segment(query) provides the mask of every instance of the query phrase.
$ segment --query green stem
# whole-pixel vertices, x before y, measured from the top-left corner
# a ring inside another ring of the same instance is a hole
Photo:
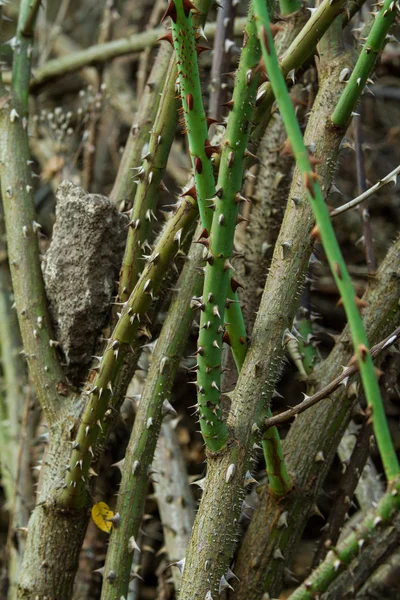
[[[338,547],[330,550],[326,558],[320,565],[295,592],[290,595],[288,600],[311,600],[326,591],[331,583],[348,567],[353,559],[367,546],[373,543],[380,530],[386,526],[390,526],[393,519],[400,509],[400,481],[394,481],[389,490],[380,501],[375,511],[369,513],[355,531],[350,534]]]
[[[376,15],[375,20],[349,80],[332,116],[332,121],[335,126],[340,127],[346,127],[352,112],[364,89],[364,87],[373,69],[377,59],[386,42],[386,37],[396,15],[397,9],[396,3],[392,0],[385,0],[381,9]]]
[[[297,11],[301,8],[302,4],[299,0],[279,0],[279,6],[281,15],[290,15]]]
[[[331,0],[324,0],[318,7],[283,55],[279,62],[282,73],[286,79],[290,72],[299,68],[312,54],[321,38],[342,10],[345,0],[338,0],[332,3]],[[269,121],[272,107],[274,100],[274,94],[270,81],[260,86],[258,93],[257,107],[254,121],[256,125],[252,135],[252,140],[258,139],[262,136]]]
[[[6,226],[9,258],[15,301],[25,355],[27,359],[34,387],[49,424],[55,420],[55,415],[69,391],[57,354],[51,331],[51,323],[48,313],[40,263],[37,233],[40,226],[36,221],[32,177],[28,139],[28,96],[33,37],[24,35],[23,30],[31,9],[29,0],[21,1],[16,38],[16,48],[13,60],[13,76],[10,94],[1,88],[0,132],[0,167],[1,189]]]
[[[200,418],[201,429],[208,448],[213,451],[221,449],[226,443],[228,436],[227,427],[223,420],[220,402],[221,364],[221,352],[224,318],[229,279],[232,292],[236,292],[237,282],[230,275],[230,261],[233,249],[233,240],[238,210],[238,198],[242,184],[245,157],[259,76],[255,69],[260,59],[260,50],[256,34],[253,12],[250,7],[245,33],[244,44],[237,73],[234,91],[232,112],[229,116],[226,133],[222,146],[220,165],[217,187],[217,194],[213,202],[215,209],[210,236],[203,294],[203,300],[200,326],[198,364],[198,382]]]
[[[88,471],[93,457],[95,445],[103,427],[102,420],[112,417],[111,401],[114,391],[113,387],[127,355],[139,346],[139,327],[147,322],[147,311],[159,290],[164,276],[172,260],[177,253],[185,234],[191,225],[197,213],[195,201],[192,199],[183,201],[178,209],[168,222],[128,301],[124,303],[119,320],[109,339],[99,366],[98,372],[88,393],[89,397],[74,441],[70,464],[67,468],[66,479],[60,501],[62,505],[82,507],[86,500],[86,486],[88,479]]]
[[[209,200],[214,194],[215,188],[212,164],[207,150],[208,138],[208,127],[203,105],[197,56],[197,48],[192,24],[191,7],[183,0],[171,0],[166,15],[171,16],[172,37],[177,59],[177,65],[182,103],[194,175],[197,199],[201,221],[208,230],[211,224],[213,212]]]
[[[132,209],[130,213],[130,223],[121,271],[119,285],[119,301],[124,302],[128,299],[138,279],[143,266],[143,254],[152,242],[153,223],[156,219],[155,213],[159,192],[159,187],[163,177],[176,128],[176,117],[177,103],[175,97],[175,89],[176,71],[174,65],[171,61],[149,141],[148,151],[141,167],[129,177],[137,178],[138,183]]]
[[[279,66],[269,25],[269,17],[262,0],[254,0],[256,8],[258,32],[262,41],[262,51],[269,78],[285,125],[298,168],[302,175],[308,198],[312,206],[318,229],[334,278],[342,298],[351,331],[353,343],[368,404],[371,409],[375,435],[387,478],[390,481],[396,477],[400,468],[393,446],[388,427],[372,360],[367,345],[368,343],[360,314],[354,289],[336,239],[327,208],[325,204],[317,177],[312,169],[310,161],[288,92],[285,81]]]
[[[122,477],[116,509],[120,516],[120,525],[112,530],[105,565],[102,592],[102,599],[127,597],[132,555],[129,548],[129,539],[137,539],[142,518],[149,480],[149,470],[152,464],[163,417],[168,410],[174,376],[179,365],[187,340],[193,318],[193,312],[189,306],[194,287],[199,288],[198,268],[201,263],[201,249],[195,245],[189,255],[189,259],[185,266],[178,283],[179,293],[172,302],[156,345],[144,388],[122,468]],[[116,577],[108,576],[112,572]]]
[[[144,110],[140,110],[141,122],[137,124],[140,129],[137,144],[129,143],[113,190],[114,199],[118,198],[122,191],[132,193],[135,185],[134,181],[138,181],[134,202],[130,215],[130,224],[119,283],[119,300],[124,303],[129,297],[136,283],[143,265],[143,250],[151,244],[153,235],[152,221],[156,219],[155,214],[160,185],[165,172],[168,158],[176,130],[177,114],[176,83],[177,74],[174,56],[170,58],[166,78],[161,71],[166,68],[163,58],[163,53],[159,52],[161,57],[158,67],[152,71],[152,83],[160,88],[163,77],[165,81],[160,101],[157,93],[155,119],[151,119],[151,112],[155,110],[145,103]],[[194,21],[198,24],[203,24],[212,0],[197,0],[196,5],[199,11]],[[140,167],[136,167],[141,161],[133,165],[132,159],[138,158],[139,150],[141,156],[145,139],[149,135],[148,150]],[[133,166],[137,172],[133,174],[129,173]]]

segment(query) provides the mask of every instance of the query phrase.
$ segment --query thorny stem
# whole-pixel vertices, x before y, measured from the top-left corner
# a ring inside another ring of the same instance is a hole
[[[258,32],[262,41],[262,51],[269,78],[287,131],[289,140],[299,169],[303,176],[303,180],[317,223],[317,233],[321,238],[334,278],[340,292],[348,320],[355,350],[355,358],[358,363],[367,401],[372,413],[374,431],[387,478],[390,481],[396,477],[400,469],[391,439],[371,356],[367,345],[368,343],[359,310],[360,302],[354,292],[353,286],[335,236],[317,177],[311,166],[310,160],[303,139],[283,76],[279,66],[269,25],[270,23],[267,11],[261,0],[255,0]]]
[[[131,177],[135,179],[138,183],[132,209],[129,218],[129,228],[119,282],[119,302],[125,302],[131,293],[138,279],[143,266],[143,254],[147,249],[151,248],[153,224],[156,220],[155,210],[159,194],[159,189],[165,170],[176,127],[176,114],[177,104],[175,98],[175,80],[176,72],[174,66],[170,63],[169,69],[148,144],[148,150],[142,164]]]
[[[219,181],[219,191],[216,196],[211,156],[218,151],[208,143],[208,127],[202,102],[197,57],[198,48],[195,43],[191,22],[191,4],[186,2],[172,2],[169,5],[165,16],[171,17],[174,48],[176,52],[183,107],[195,179],[195,189],[188,190],[189,194],[196,197],[204,230],[202,235],[204,246],[209,247],[210,241],[206,238],[215,230],[215,226],[211,224],[213,212],[216,206],[216,198],[220,196],[222,204],[224,189]],[[220,403],[220,382],[221,376],[223,319],[227,286],[221,294],[216,294],[213,284],[202,298],[194,299],[203,312],[200,327],[198,358],[198,385],[201,429],[207,445],[211,450],[217,450],[225,444],[227,437],[227,430],[222,418]],[[236,294],[236,282],[233,279],[231,304],[237,304],[230,312],[233,351],[236,355],[235,360],[243,360],[246,346],[244,322]],[[207,290],[207,273],[215,273],[217,258],[224,268],[223,274],[224,280],[229,277],[231,267],[227,256],[216,257],[211,249],[217,235],[210,236],[211,243],[204,290]],[[223,227],[228,231],[222,235],[229,240],[229,245],[233,246],[234,224],[233,228]],[[247,84],[245,78],[246,64],[241,62],[242,84],[245,93]],[[226,154],[232,168],[234,160],[239,161],[233,150]],[[237,210],[233,201],[241,186],[232,195],[233,213],[236,221]],[[218,217],[218,228],[225,223],[226,216],[222,213]],[[240,186],[244,162],[239,158],[243,164],[240,172],[240,165],[235,166],[240,174]],[[239,96],[233,103],[244,100]],[[217,335],[210,330],[215,326]],[[207,304],[203,301],[207,295]],[[224,142],[226,149],[229,142]],[[226,173],[225,188],[228,178]],[[207,401],[203,398],[207,394]]]
[[[139,327],[146,323],[146,313],[159,290],[165,273],[180,247],[180,243],[197,214],[195,201],[187,198],[180,206],[168,222],[165,229],[145,267],[128,301],[124,303],[118,323],[112,333],[100,362],[98,373],[89,392],[89,397],[75,438],[70,464],[67,468],[66,480],[60,502],[66,505],[79,507],[84,504],[86,496],[87,473],[94,453],[94,447],[100,432],[103,428],[102,419],[112,416],[111,399],[113,395],[113,386],[127,354],[137,348],[139,341]]]
[[[294,75],[294,71],[300,67],[312,54],[321,38],[342,10],[345,0],[338,0],[332,4],[330,0],[324,0],[318,7],[285,52],[279,62],[282,73],[285,78]],[[270,113],[274,100],[274,94],[270,82],[267,82],[260,86],[257,96],[257,107],[254,120],[256,125],[252,135],[253,140],[259,139],[264,132],[267,124],[270,118]]]
[[[328,589],[330,585],[351,562],[366,546],[373,543],[378,531],[384,527],[390,525],[394,516],[400,510],[400,485],[399,481],[394,480],[389,490],[380,501],[375,511],[371,511],[357,528],[336,548],[330,550],[325,560],[306,580],[295,592],[291,594],[288,600],[311,600]]]
[[[201,46],[196,44],[195,38],[199,36],[193,30],[191,11],[192,4],[181,0],[172,0],[169,5],[165,16],[171,16],[172,36],[173,44],[176,55],[176,61],[182,101],[182,110],[184,115],[196,188],[195,196],[197,200],[201,222],[209,230],[212,219],[213,211],[209,201],[214,196],[215,188],[212,164],[210,159],[212,154],[217,151],[210,146],[208,139],[208,126],[203,105],[197,56],[197,52],[201,51]]]
[[[105,566],[102,599],[107,600],[112,597],[119,598],[127,595],[133,551],[137,540],[145,503],[150,473],[150,468],[153,461],[155,449],[163,418],[166,414],[175,412],[170,404],[171,388],[188,336],[193,318],[190,301],[196,281],[199,288],[198,268],[201,260],[201,249],[195,245],[189,255],[189,259],[185,266],[178,283],[179,293],[172,302],[154,351],[150,368],[142,394],[124,461],[121,467],[122,477],[115,511],[120,515],[118,526],[112,530]]]
[[[349,80],[332,116],[332,121],[335,126],[344,128],[347,124],[354,108],[362,93],[378,57],[386,42],[386,36],[394,20],[398,8],[395,0],[385,0],[381,9],[378,13],[375,13],[375,21],[371,29]]]
[[[114,186],[113,193],[114,199],[122,192],[121,185],[127,190],[127,178],[138,182],[133,205],[130,215],[130,223],[119,283],[119,301],[125,302],[134,288],[143,264],[142,252],[151,247],[152,237],[152,221],[156,220],[155,212],[160,188],[165,171],[176,128],[177,116],[176,83],[177,72],[174,57],[171,56],[160,101],[156,98],[155,103],[159,105],[153,122],[149,117],[147,105],[144,112],[139,113],[146,120],[138,125],[141,129],[138,144],[128,143],[127,151],[117,178],[119,185]],[[196,17],[196,23],[202,24],[208,12],[211,0],[198,0],[196,4],[200,10]],[[163,80],[162,72],[153,70],[150,83],[155,79],[155,85],[160,87]],[[143,161],[140,166],[132,165],[132,155],[137,157],[140,144],[142,148],[140,154]],[[161,49],[157,58],[160,69],[165,69],[163,57],[165,52]],[[143,157],[144,139],[149,135],[148,149]],[[129,175],[131,169],[136,172]],[[133,181],[129,185],[133,189]],[[150,107],[150,111],[155,110]]]
[[[214,451],[221,449],[225,445],[228,435],[226,425],[223,420],[220,402],[221,366],[221,353],[226,300],[231,267],[230,262],[233,249],[233,240],[238,210],[246,152],[250,131],[250,126],[259,76],[255,71],[260,55],[259,45],[255,33],[254,15],[250,6],[244,38],[244,44],[237,73],[232,103],[232,111],[229,117],[225,137],[223,141],[216,194],[212,202],[215,209],[209,241],[203,295],[198,352],[198,396],[201,428],[208,448]],[[230,282],[231,289],[234,294],[239,284],[231,277]]]
[[[171,55],[170,49],[165,46],[159,49],[144,92],[141,99],[121,160],[110,196],[111,200],[119,206],[123,206],[127,203],[134,200],[139,178],[134,176],[135,170],[138,171],[142,161],[143,148],[149,143],[152,128],[156,121],[160,100],[167,101],[166,92],[161,93],[165,84]]]
[[[24,349],[36,393],[49,424],[55,420],[56,413],[68,394],[68,386],[60,365],[51,333],[51,324],[48,312],[39,258],[37,234],[40,227],[35,217],[31,164],[28,142],[28,98],[32,45],[32,36],[25,36],[23,30],[30,11],[30,0],[21,2],[15,45],[11,93],[7,93],[1,84],[0,113],[0,129],[2,133],[0,141],[0,166],[1,188],[7,234],[9,260],[16,306]]]
[[[358,196],[352,200],[337,208],[333,210],[330,214],[331,217],[334,217],[347,211],[355,207],[361,203],[386,185],[392,182],[396,185],[397,181],[397,176],[400,172],[400,165],[392,171],[363,193]]]

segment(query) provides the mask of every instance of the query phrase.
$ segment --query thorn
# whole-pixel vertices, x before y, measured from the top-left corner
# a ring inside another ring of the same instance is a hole
[[[175,0],[169,0],[169,3],[167,8],[161,20],[161,24],[167,17],[170,17],[175,24],[177,20],[177,14],[176,7],[174,1]]]
[[[199,57],[203,52],[208,51],[213,49],[209,46],[203,45],[198,44],[197,46],[196,44],[196,52]]]
[[[320,230],[318,226],[319,225],[315,225],[311,231],[310,234],[310,238],[315,240],[321,242],[321,239]]]
[[[222,106],[226,107],[230,110],[233,110],[234,106],[234,103],[232,99],[231,100],[227,102],[222,104]]]
[[[193,186],[186,190],[182,192],[179,196],[180,197],[189,196],[193,198],[195,201],[197,198],[197,194],[195,185],[193,185]]]
[[[244,289],[242,284],[240,284],[237,280],[232,277],[230,282],[232,291],[235,293],[239,287],[243,288]]]
[[[166,41],[171,44],[171,45],[174,49],[172,32],[169,32],[164,35],[159,37],[156,41],[157,42]]]
[[[194,167],[195,173],[201,174],[202,172],[202,162],[200,158],[201,157],[195,156],[194,159]]]

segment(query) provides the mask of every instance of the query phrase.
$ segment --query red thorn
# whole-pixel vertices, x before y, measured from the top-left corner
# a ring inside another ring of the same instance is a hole
[[[239,341],[243,346],[246,342],[244,338],[242,337],[244,336],[240,336]]]
[[[191,111],[193,108],[194,101],[193,96],[192,94],[188,93],[186,96],[186,102],[188,110],[189,111]]]
[[[320,242],[321,240],[320,230],[318,226],[319,225],[315,225],[311,231],[310,234],[310,238]]]
[[[294,155],[291,143],[289,139],[290,138],[287,138],[280,152],[280,155],[281,157],[286,156],[294,156]]]
[[[200,236],[198,241],[199,241],[203,238],[207,238],[209,237],[209,233],[207,229],[205,227],[201,232]]]
[[[231,346],[231,342],[229,334],[227,331],[224,331],[222,338],[222,342],[226,343],[227,345]]]
[[[208,158],[210,158],[213,154],[218,153],[218,148],[214,146],[211,145],[208,139],[206,139],[205,142],[204,147],[205,153]]]
[[[206,117],[207,127],[209,128],[211,125],[219,123],[220,122],[216,119],[210,117]]]
[[[283,28],[274,24],[270,23],[270,29],[273,39],[277,34],[278,32],[283,31]]]
[[[269,56],[271,53],[269,45],[269,41],[266,30],[264,26],[262,26],[261,29],[261,35],[263,43],[268,54]]]
[[[176,6],[174,0],[169,0],[169,3],[167,8],[161,20],[162,23],[167,17],[170,17],[175,24],[177,20],[177,15]]]
[[[196,52],[199,57],[203,52],[208,51],[212,49],[208,46],[202,45],[196,45]]]
[[[222,106],[226,107],[230,110],[233,110],[234,104],[233,100],[231,100],[227,102],[222,104]]]
[[[366,345],[364,344],[360,344],[357,349],[360,355],[362,362],[366,362],[365,361],[369,353],[369,351]]]
[[[210,243],[207,239],[203,239],[203,238],[194,242],[202,245],[206,247],[207,248],[209,247]]]
[[[312,168],[315,166],[322,164],[323,161],[317,158],[310,154],[308,156],[310,164]]]
[[[200,158],[201,157],[195,156],[194,159],[194,171],[200,174],[202,173],[202,162]]]
[[[190,0],[183,0],[182,3],[184,12],[186,17],[190,16],[189,15],[190,10],[193,10],[197,12],[198,13],[199,12],[195,6],[194,6]]]
[[[192,187],[187,190],[184,191],[179,197],[189,196],[193,198],[195,201],[197,198],[197,194],[195,185],[192,186]]]
[[[340,267],[338,263],[336,262],[335,261],[333,268],[335,273],[339,279],[342,279],[342,275]]]
[[[312,173],[304,173],[303,177],[304,179],[304,184],[307,190],[313,199],[315,199],[315,196],[314,183],[318,178],[318,177],[315,173],[311,172]]]
[[[231,78],[234,82],[236,78],[236,71],[231,72],[224,73],[221,75]]]
[[[239,287],[243,288],[243,285],[238,282],[237,280],[232,277],[230,282],[232,291],[235,293]]]
[[[367,306],[368,306],[368,303],[364,300],[356,295],[355,297],[355,301],[358,311],[361,312],[361,310]]]
[[[170,43],[173,48],[173,39],[172,32],[169,32],[164,35],[160,37],[155,41],[159,42],[162,41],[166,41]]]

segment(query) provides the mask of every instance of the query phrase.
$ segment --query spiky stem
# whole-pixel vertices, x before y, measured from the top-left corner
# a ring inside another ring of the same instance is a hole
[[[382,528],[390,524],[400,508],[400,482],[395,480],[389,490],[380,501],[375,511],[368,514],[360,525],[336,548],[330,551],[324,561],[289,598],[289,600],[311,600],[328,589],[330,584],[339,576],[342,571],[348,567],[355,556],[362,551],[363,547],[374,542],[375,537]]]
[[[338,0],[332,3],[331,0],[324,0],[313,13],[308,21],[285,52],[279,62],[282,74],[286,77],[300,67],[314,51],[319,41],[330,26],[342,10],[345,0]],[[258,139],[263,133],[269,120],[271,108],[274,101],[274,93],[270,81],[262,85],[259,90],[257,96],[257,107],[254,119],[256,126],[252,134],[252,139]]]
[[[167,101],[166,94],[159,95],[164,87],[171,55],[171,49],[164,44],[159,50],[150,74],[147,81],[147,85],[143,94],[127,141],[121,159],[110,197],[115,204],[120,205],[125,202],[134,200],[139,180],[136,172],[142,163],[142,155],[145,145],[149,143],[152,127],[156,120],[160,101]]]
[[[374,431],[387,478],[390,481],[396,477],[400,469],[389,431],[371,356],[368,349],[368,343],[359,310],[360,306],[335,236],[317,177],[312,169],[310,161],[280,67],[277,59],[272,36],[269,27],[270,22],[267,11],[261,0],[254,0],[257,14],[257,27],[262,43],[262,51],[268,74],[288,135],[298,168],[303,175],[303,180],[314,214],[321,239],[336,283],[339,289],[350,327],[355,351],[355,359],[358,363],[367,401],[372,413]]]
[[[178,251],[185,233],[192,223],[197,213],[195,201],[187,199],[170,219],[129,299],[124,305],[118,322],[108,342],[100,363],[98,372],[88,393],[89,397],[74,441],[70,465],[67,470],[66,479],[60,502],[65,505],[79,507],[84,505],[86,497],[87,474],[94,452],[94,446],[103,427],[102,422],[107,416],[107,409],[112,414],[110,403],[113,393],[113,386],[124,361],[125,356],[139,345],[138,331],[141,324],[146,323],[146,313],[154,297],[158,292],[165,273],[171,261]]]
[[[183,110],[187,132],[196,188],[196,193],[201,222],[207,227],[211,224],[213,212],[210,201],[214,194],[215,190],[213,171],[210,155],[217,150],[212,149],[208,141],[208,127],[202,100],[200,78],[197,57],[197,52],[199,48],[196,44],[193,28],[191,11],[194,7],[189,0],[171,0],[164,18],[171,17],[172,35],[174,48],[177,58],[177,66]]]
[[[153,236],[152,227],[152,221],[156,220],[155,214],[159,191],[176,130],[177,114],[176,83],[177,72],[174,57],[171,55],[166,77],[164,77],[158,68],[152,76],[155,81],[155,85],[161,88],[161,82],[165,79],[161,100],[157,99],[155,103],[159,108],[153,113],[155,118],[151,120],[151,114],[154,108],[150,108],[150,115],[147,101],[141,114],[142,122],[138,125],[141,129],[139,135],[138,144],[129,143],[113,191],[114,198],[124,192],[133,191],[133,184],[123,183],[126,179],[138,182],[133,205],[130,215],[130,224],[119,283],[119,301],[126,302],[136,283],[143,265],[142,253],[145,247],[150,245]],[[199,9],[196,19],[196,24],[203,24],[212,0],[197,0],[196,5]],[[143,158],[144,139],[149,135],[148,148]],[[163,52],[160,52],[160,68],[166,68]],[[142,159],[132,166],[132,158]],[[130,175],[129,170],[137,171]],[[170,40],[167,34],[165,39]]]
[[[24,33],[25,25],[31,14],[30,0],[24,0],[20,7],[13,64],[13,76],[10,94],[0,85],[0,131],[0,172],[2,197],[6,225],[9,259],[17,312],[25,352],[36,393],[49,423],[53,421],[57,412],[69,390],[57,356],[48,313],[40,263],[37,233],[40,226],[36,221],[29,147],[28,142],[28,97],[32,47],[31,24],[29,28],[29,36]]]
[[[191,21],[191,3],[186,1],[171,1],[165,16],[171,17],[174,47],[177,55],[178,74],[180,82],[183,107],[195,179],[195,192],[190,190],[191,194],[196,196],[202,222],[204,226],[203,238],[204,244],[208,247],[213,212],[216,202],[213,170],[210,157],[217,149],[211,147],[208,141],[208,128],[201,97],[201,90],[197,59],[197,48],[195,43]],[[226,441],[226,428],[223,422],[219,397],[223,324],[223,313],[225,306],[226,290],[223,299],[213,301],[213,292],[209,291],[207,295],[207,302],[211,307],[212,320],[202,321],[199,343],[198,366],[199,371],[198,380],[201,417],[200,421],[203,434],[209,447],[215,449]],[[238,305],[230,311],[233,319],[232,334],[234,341],[234,348],[242,358],[245,352],[245,333],[244,322],[235,292],[237,288],[232,288],[232,302]],[[230,266],[228,256],[218,258],[224,267],[224,279],[229,278]],[[239,160],[233,151],[227,151],[225,155],[230,161]],[[225,222],[225,215],[221,212],[218,218],[218,228]],[[231,237],[231,245],[233,244],[234,224],[231,231],[226,227],[226,235]],[[204,302],[198,299],[199,308],[206,314],[207,310]],[[207,396],[208,408],[204,403],[206,386],[211,395]],[[216,258],[210,248],[209,262],[214,262]],[[245,73],[242,66],[242,85],[246,86]],[[203,325],[209,330],[215,325],[217,332],[205,331]],[[240,189],[240,185],[235,189],[235,195]],[[233,214],[236,220],[237,207]],[[231,203],[234,207],[234,196]],[[213,439],[219,440],[214,444]],[[244,99],[239,97],[236,101]],[[207,372],[202,374],[202,369]]]
[[[238,211],[238,205],[235,201],[241,190],[245,154],[250,132],[250,126],[259,76],[255,71],[260,55],[259,44],[256,38],[253,14],[251,7],[245,31],[244,43],[234,88],[232,112],[229,116],[226,134],[223,142],[217,188],[217,195],[214,200],[215,208],[209,243],[203,295],[198,354],[198,385],[201,429],[208,448],[213,451],[221,449],[227,441],[227,429],[223,419],[220,405],[221,353],[225,308],[230,272],[230,259],[232,255],[234,233]],[[232,292],[236,292],[238,284],[235,279],[231,278],[230,285]]]
[[[176,128],[176,117],[177,103],[175,97],[175,85],[176,73],[174,65],[170,62],[169,68],[159,106],[150,136],[148,150],[141,166],[131,176],[138,181],[135,197],[130,216],[129,228],[119,282],[119,301],[124,302],[128,299],[137,282],[138,278],[143,267],[143,253],[152,241],[152,235],[153,223],[156,219],[155,213],[159,192],[159,187],[163,177]]]
[[[120,521],[117,528],[112,531],[106,559],[102,592],[102,599],[117,598],[127,595],[134,544],[137,538],[142,517],[150,473],[149,470],[153,461],[154,453],[163,418],[172,408],[169,403],[173,381],[186,343],[193,317],[193,312],[189,306],[195,280],[199,283],[197,270],[201,262],[201,249],[197,246],[193,247],[178,284],[179,293],[172,303],[155,348],[145,387],[142,394],[126,454],[122,468],[122,479],[119,490],[116,512],[120,515]]]
[[[378,57],[384,46],[386,41],[386,36],[394,20],[397,10],[397,6],[395,0],[385,0],[381,9],[375,16],[375,21],[372,27],[349,80],[332,116],[332,121],[335,126],[340,127],[346,127],[356,104],[362,93]]]

